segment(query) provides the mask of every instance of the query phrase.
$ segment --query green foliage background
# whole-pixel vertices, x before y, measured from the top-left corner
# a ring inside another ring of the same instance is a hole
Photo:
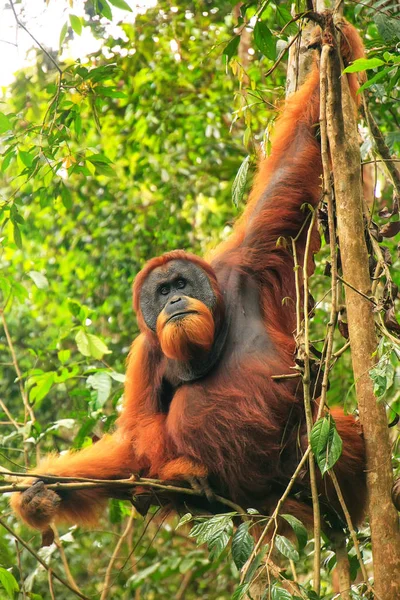
[[[105,19],[116,2],[86,2],[86,20],[75,17],[72,4],[67,27],[60,28],[63,46],[85,26],[103,40],[101,49],[84,63],[61,64],[62,80],[53,62],[56,57],[37,50],[37,63],[18,72],[14,83],[3,91],[0,118],[0,224],[1,228],[0,305],[22,375],[18,381],[4,327],[0,331],[0,397],[8,409],[0,408],[0,460],[2,467],[17,471],[34,464],[39,453],[82,447],[112,426],[121,402],[124,362],[138,328],[131,307],[131,284],[140,267],[153,256],[177,247],[203,254],[230,233],[232,221],[240,211],[232,201],[232,184],[243,160],[250,154],[250,173],[254,171],[259,143],[268,150],[268,135],[276,114],[276,105],[284,96],[285,62],[266,79],[265,75],[277,56],[276,43],[283,44],[297,24],[278,34],[290,18],[289,4],[246,2],[247,16],[259,15],[253,54],[238,58],[233,2],[193,1],[161,2],[138,16],[134,25],[121,24],[119,37],[108,37]],[[238,572],[228,547],[211,555],[171,519],[148,519],[148,525],[138,516],[113,568],[111,598],[200,598],[215,600],[230,598],[238,585]],[[394,52],[400,41],[399,22],[394,10],[352,3],[348,17],[364,32],[369,55],[382,61],[368,76],[376,81],[366,89],[375,98],[371,108],[393,152],[400,147],[399,118],[394,108],[398,99],[399,63]],[[131,508],[115,501],[99,530],[63,529],[61,543],[75,580],[88,596],[99,598],[106,568]],[[47,572],[0,527],[0,597],[23,597],[6,580],[10,571],[31,599],[49,598]],[[355,409],[350,357],[343,355],[331,379],[330,401]],[[316,340],[323,336],[329,308],[324,302],[330,281],[323,274],[327,252],[323,246],[313,286],[318,303],[313,325]],[[3,517],[38,550],[40,538],[14,521],[4,496],[0,498]],[[393,201],[381,167],[376,168],[383,195],[375,203],[377,210]],[[387,379],[387,400],[396,412],[399,397],[394,382],[395,368],[390,361],[392,377]],[[54,545],[39,552],[56,569],[63,570],[58,549]],[[301,548],[299,571],[308,581],[310,544]],[[33,406],[35,420],[25,414],[19,383]],[[393,257],[393,274],[400,284],[394,241],[386,242]],[[363,159],[370,160],[374,153],[366,131],[363,146]],[[63,600],[74,596],[55,581],[56,599]],[[328,576],[323,583],[324,598],[333,597]],[[327,553],[326,573],[333,567],[331,556]],[[221,534],[230,538],[229,522]],[[368,556],[368,533],[364,550]]]

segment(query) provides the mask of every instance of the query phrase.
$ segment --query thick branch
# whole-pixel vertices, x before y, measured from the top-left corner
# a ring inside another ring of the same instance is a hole
[[[396,511],[391,500],[392,477],[391,460],[391,451],[384,405],[378,403],[373,393],[373,387],[369,372],[376,362],[374,355],[377,347],[373,309],[373,305],[369,300],[371,285],[368,268],[368,254],[365,242],[362,206],[361,173],[357,131],[354,106],[349,92],[346,78],[341,76],[342,68],[337,51],[333,49],[329,55],[328,74],[327,125],[336,196],[336,209],[344,279],[349,285],[345,286],[347,312],[355,383],[366,447],[367,461],[367,478],[369,494],[369,507],[375,575],[375,584],[377,595],[388,600],[397,600],[400,596],[400,581],[397,575],[400,567],[400,535]],[[335,37],[333,26],[329,33]]]
[[[123,489],[132,490],[136,487],[152,489],[158,490],[162,490],[167,493],[174,493],[195,496],[203,496],[202,492],[196,490],[192,488],[167,484],[159,480],[142,478],[133,478],[117,480],[113,480],[81,478],[51,476],[42,474],[35,473],[34,477],[45,482],[47,488],[55,491],[80,490],[98,488],[103,488],[120,490]],[[29,489],[31,485],[13,483],[9,485],[0,485],[0,493],[23,492]],[[246,511],[238,505],[228,499],[215,495],[215,500],[220,503],[230,507],[244,517],[248,517]],[[32,474],[22,473],[11,473],[7,471],[0,471],[0,475],[32,478]]]

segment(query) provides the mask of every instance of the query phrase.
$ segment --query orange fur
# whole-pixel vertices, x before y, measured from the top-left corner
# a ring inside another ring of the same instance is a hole
[[[195,314],[191,313],[177,321],[168,321],[165,312],[161,312],[157,320],[157,335],[163,354],[169,358],[181,361],[186,361],[193,357],[195,350],[209,351],[213,342],[215,329],[213,316],[211,312],[205,304],[194,298],[190,298],[188,302],[187,311],[195,311]]]
[[[187,458],[180,457],[169,462],[164,465],[161,470],[160,473],[161,478],[167,480],[185,480],[189,476],[192,478],[204,478],[208,475],[208,471],[203,465],[197,464],[193,461]]]

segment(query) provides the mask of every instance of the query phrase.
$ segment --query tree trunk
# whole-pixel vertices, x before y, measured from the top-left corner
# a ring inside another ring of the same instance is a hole
[[[373,304],[354,289],[367,296],[372,293],[368,265],[368,254],[364,236],[360,157],[354,106],[349,93],[346,77],[341,77],[342,68],[336,48],[331,51],[328,63],[328,85],[327,116],[328,136],[334,176],[338,230],[344,281],[350,285],[345,285],[347,313],[355,383],[361,421],[365,438],[367,458],[368,508],[371,530],[374,565],[375,589],[380,600],[398,600],[400,596],[400,536],[397,513],[391,499],[392,484],[391,449],[384,405],[379,403],[373,393],[373,385],[369,373],[376,361],[374,356],[377,346],[373,309]]]

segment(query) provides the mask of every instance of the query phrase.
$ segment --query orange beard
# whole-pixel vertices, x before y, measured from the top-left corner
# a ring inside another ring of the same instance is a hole
[[[171,359],[182,361],[186,361],[190,359],[195,351],[199,349],[205,351],[209,351],[212,346],[214,338],[215,328],[214,320],[211,312],[205,304],[196,299],[190,298],[189,304],[187,310],[194,312],[175,320],[167,321],[168,317],[163,310],[158,317],[156,329],[161,348],[165,356]]]

